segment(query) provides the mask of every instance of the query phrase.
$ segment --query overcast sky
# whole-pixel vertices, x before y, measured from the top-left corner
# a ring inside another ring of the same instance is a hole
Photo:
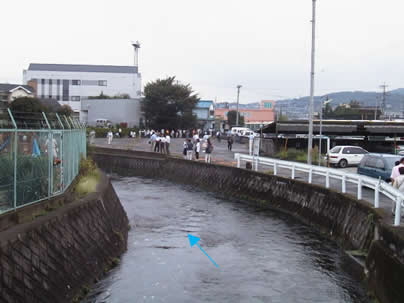
[[[143,85],[155,79],[174,75],[182,82],[189,83],[201,98],[222,101],[234,101],[236,97],[236,84],[242,84],[240,103],[255,102],[265,99],[279,99],[309,95],[311,36],[311,0],[206,0],[202,1],[184,0],[112,0],[104,1],[15,0],[0,2],[2,37],[0,63],[0,82],[22,83],[22,71],[31,63],[49,63],[127,65],[133,64],[133,51],[130,40],[139,40],[142,46],[140,52],[140,68],[143,78]],[[343,90],[367,90],[378,91],[380,85],[386,82],[390,89],[404,87],[404,1],[398,0],[317,0],[317,15],[316,95]]]

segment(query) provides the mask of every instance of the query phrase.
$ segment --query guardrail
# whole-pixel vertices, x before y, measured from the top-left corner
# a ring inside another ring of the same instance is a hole
[[[375,208],[380,208],[380,194],[382,194],[391,200],[395,204],[394,211],[394,226],[399,226],[401,217],[401,208],[404,207],[404,194],[384,181],[352,173],[346,173],[338,169],[309,165],[301,163],[256,156],[252,156],[238,153],[235,154],[235,160],[237,160],[237,166],[239,169],[242,161],[251,162],[254,170],[258,172],[258,166],[261,165],[272,167],[274,175],[278,175],[278,169],[290,169],[290,178],[295,180],[296,172],[303,172],[308,174],[307,182],[311,184],[313,180],[313,176],[320,176],[325,177],[324,184],[326,188],[330,188],[330,180],[332,179],[341,181],[341,192],[346,194],[347,183],[356,185],[357,189],[357,199],[362,200],[362,188],[367,187],[374,190],[373,204]]]

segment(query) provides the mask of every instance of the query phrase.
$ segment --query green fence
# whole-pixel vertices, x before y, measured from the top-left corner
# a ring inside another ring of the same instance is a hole
[[[0,214],[30,204],[61,194],[67,189],[79,172],[80,158],[86,156],[86,129],[79,121],[70,117],[41,113],[26,113],[12,112],[7,109],[0,111]]]

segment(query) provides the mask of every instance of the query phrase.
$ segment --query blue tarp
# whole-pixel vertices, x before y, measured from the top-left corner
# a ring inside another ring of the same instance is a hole
[[[33,142],[32,152],[32,156],[40,156],[40,150],[36,139],[34,139]]]
[[[10,140],[10,136],[8,137],[7,138],[0,146],[0,151],[2,151],[6,146],[7,148],[8,143],[9,145]]]

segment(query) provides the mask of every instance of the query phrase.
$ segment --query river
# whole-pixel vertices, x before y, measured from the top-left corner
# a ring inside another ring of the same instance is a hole
[[[115,268],[101,281],[95,285],[90,294],[83,302],[90,303],[176,302],[280,302],[291,303],[296,302],[359,303],[370,302],[366,295],[366,290],[343,269],[344,254],[335,243],[323,237],[311,228],[302,224],[294,219],[277,212],[264,211],[234,200],[224,200],[211,193],[204,192],[192,187],[178,185],[166,181],[138,178],[119,178],[112,183],[128,215],[131,226],[128,241],[128,250],[122,257],[121,263]],[[196,245],[191,248],[187,233],[200,237],[200,247],[219,265],[218,269]]]

